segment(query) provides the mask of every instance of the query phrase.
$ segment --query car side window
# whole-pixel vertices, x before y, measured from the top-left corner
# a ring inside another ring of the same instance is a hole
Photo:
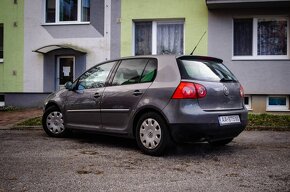
[[[97,88],[104,87],[105,85],[106,80],[111,70],[116,62],[109,62],[111,63],[107,63],[96,66],[92,68],[86,72],[79,78],[78,85],[78,90],[87,89]]]
[[[156,75],[157,69],[157,60],[155,59],[149,59],[149,60],[144,70],[142,75],[141,80],[140,82],[143,83],[148,82],[152,82],[154,79]]]
[[[118,70],[117,70],[112,83],[114,85],[122,85],[139,83],[140,81],[141,76],[148,61],[148,59],[130,59],[126,60],[122,60],[120,65],[119,66]]]

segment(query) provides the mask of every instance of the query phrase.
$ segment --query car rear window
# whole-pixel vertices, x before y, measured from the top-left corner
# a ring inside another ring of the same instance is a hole
[[[228,81],[237,82],[237,80],[235,76],[229,71],[224,64],[214,61],[196,60],[192,60],[178,59],[178,64],[180,71],[182,79],[202,80],[207,81],[214,81],[218,82],[223,81]]]

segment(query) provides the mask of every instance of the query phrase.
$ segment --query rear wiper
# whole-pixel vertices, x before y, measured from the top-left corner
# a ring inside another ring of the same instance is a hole
[[[219,81],[222,82],[235,82],[237,81],[233,79],[229,79],[223,78]]]

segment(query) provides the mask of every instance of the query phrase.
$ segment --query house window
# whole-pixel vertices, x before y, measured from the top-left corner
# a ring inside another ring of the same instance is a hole
[[[289,110],[289,97],[285,96],[271,96],[267,97],[267,110],[270,111],[280,111]]]
[[[4,41],[4,31],[3,24],[0,24],[0,62],[3,62],[3,57],[4,47],[3,49]]]
[[[46,0],[46,13],[45,22],[48,23],[72,23],[89,22],[90,20],[90,0]]]
[[[247,109],[251,109],[252,106],[251,105],[252,101],[251,103],[251,96],[245,96],[244,99],[244,103]]]
[[[175,54],[179,55],[183,54],[184,46],[184,26],[183,21],[149,21],[145,22],[135,22],[135,29],[134,54],[137,55],[160,54]]]
[[[269,17],[267,18],[250,18],[234,19],[233,24],[234,24],[233,33],[234,33],[233,38],[233,59],[289,59],[289,22],[288,18],[284,17]]]
[[[5,96],[4,95],[0,95],[0,107],[6,106],[5,105]]]

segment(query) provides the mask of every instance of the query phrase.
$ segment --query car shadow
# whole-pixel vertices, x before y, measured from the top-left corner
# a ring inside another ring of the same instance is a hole
[[[201,157],[202,158],[210,156],[229,155],[236,153],[243,149],[243,147],[239,145],[234,141],[229,144],[225,146],[215,147],[210,145],[206,142],[200,143],[175,143],[169,146],[168,150],[166,152],[163,157],[168,157],[172,156],[176,157],[189,156]],[[125,138],[113,136],[94,133],[88,132],[73,131],[67,139],[73,140],[76,142],[83,144],[97,145],[98,146],[122,149],[128,150],[142,154],[138,147],[136,141],[132,139]]]

